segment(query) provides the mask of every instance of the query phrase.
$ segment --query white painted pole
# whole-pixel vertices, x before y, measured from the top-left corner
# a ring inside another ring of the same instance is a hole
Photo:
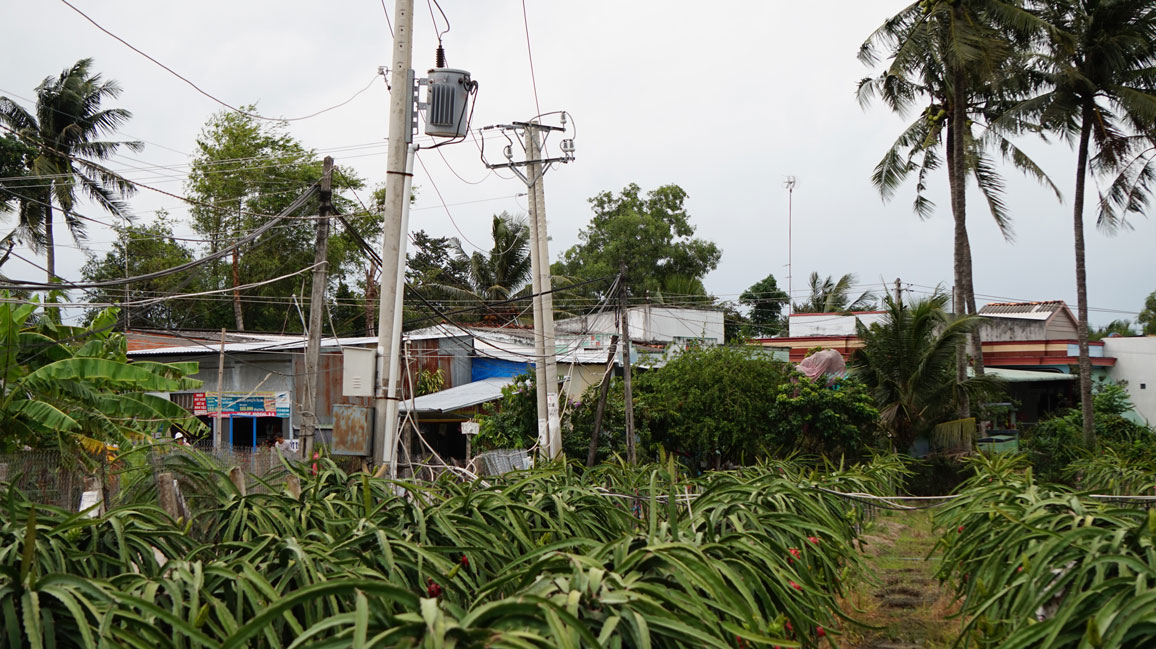
[[[389,467],[389,477],[396,480],[399,434],[398,424],[400,400],[400,358],[403,318],[403,305],[407,238],[410,207],[411,202],[408,198],[412,192],[412,173],[415,153],[417,148],[417,144],[409,144],[407,151],[403,195],[407,198],[403,203],[401,225],[402,235],[398,257],[395,305],[395,311],[389,356],[385,427],[385,462]]]
[[[409,71],[412,66],[412,48],[413,0],[395,0],[395,34],[390,79],[392,84],[390,98],[385,209],[383,229],[382,265],[380,283],[380,309],[378,327],[378,358],[384,360],[393,341],[394,321],[401,318],[396,299],[399,262],[403,239],[402,222],[404,208],[409,198],[405,191],[407,150],[412,128],[408,110],[413,100]],[[375,463],[393,462],[393,458],[386,459],[387,445],[386,429],[388,392],[384,372],[379,372],[376,390],[374,443],[373,451]]]

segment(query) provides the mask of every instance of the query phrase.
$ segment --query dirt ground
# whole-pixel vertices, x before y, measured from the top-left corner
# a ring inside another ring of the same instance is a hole
[[[928,557],[937,538],[932,529],[930,510],[906,512],[884,512],[871,523],[862,538],[866,565],[865,574],[843,601],[843,613],[867,626],[847,625],[838,641],[840,647],[855,649],[946,649],[955,643],[961,626],[960,620],[951,616],[959,609],[949,590],[933,578],[937,557]]]

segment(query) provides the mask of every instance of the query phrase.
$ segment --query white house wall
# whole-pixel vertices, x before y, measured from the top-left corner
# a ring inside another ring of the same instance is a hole
[[[1123,380],[1127,382],[1127,389],[1132,398],[1136,413],[1150,424],[1156,424],[1156,336],[1145,337],[1108,337],[1103,339],[1105,356],[1117,358],[1116,364],[1107,371],[1108,377],[1114,380]]]
[[[630,308],[628,312],[631,338],[635,340],[667,342],[684,339],[708,339],[722,345],[725,337],[723,313],[718,311],[666,307],[659,305],[645,305]],[[563,320],[557,323],[558,332],[581,334],[616,333],[615,316],[613,310],[600,313]]]
[[[830,313],[804,314],[792,314],[789,318],[789,337],[834,336],[850,336],[856,334],[856,320],[860,321],[866,326],[883,321],[885,313],[866,312],[849,315]]]

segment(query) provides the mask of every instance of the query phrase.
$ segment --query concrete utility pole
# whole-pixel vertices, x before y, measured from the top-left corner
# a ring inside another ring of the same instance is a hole
[[[402,242],[402,212],[409,198],[404,189],[407,174],[406,163],[408,143],[412,136],[412,125],[410,115],[413,99],[412,86],[408,80],[412,61],[413,0],[395,0],[395,34],[392,59],[386,189],[382,255],[383,263],[380,280],[380,304],[378,324],[378,352],[379,366],[383,366],[394,329],[394,319],[402,317],[397,305],[398,263]],[[385,463],[393,464],[392,449],[388,448],[386,427],[388,392],[383,371],[378,373],[379,380],[376,389],[373,460],[384,467]]]
[[[389,478],[395,479],[397,473],[398,421],[400,401],[400,358],[402,331],[402,321],[406,257],[404,253],[406,244],[403,238],[399,251],[395,289],[395,296],[393,328],[390,334],[390,349],[387,368],[388,380],[384,429],[385,433],[385,445],[384,460],[388,465]],[[408,233],[409,209],[410,203],[408,199],[412,190],[412,171],[417,145],[410,143],[407,148],[403,195],[408,198],[402,204],[401,233],[404,238]]]
[[[562,127],[542,124],[537,120],[483,128],[521,133],[527,158],[523,161],[514,161],[512,150],[514,140],[503,150],[508,162],[499,164],[486,163],[487,168],[509,168],[527,185],[531,242],[530,248],[532,272],[533,307],[535,327],[535,373],[537,388],[537,406],[539,433],[539,447],[544,457],[553,458],[561,452],[561,441],[555,344],[544,192],[542,186],[542,176],[553,162],[565,163],[573,160],[573,139],[562,139],[561,146],[564,156],[548,158],[543,155],[539,139],[540,132],[564,131],[566,120],[563,112]]]
[[[540,157],[538,129],[527,127],[525,135],[528,161],[533,161],[528,168],[528,176],[532,181],[528,189],[529,198],[532,252],[536,252],[538,281],[535,300],[539,301],[541,318],[537,320],[541,343],[538,366],[543,367],[538,388],[539,400],[539,439],[546,441],[542,445],[548,458],[556,457],[561,450],[561,441],[555,335],[552,300],[552,284],[548,248],[542,164],[537,161]],[[541,417],[542,412],[546,413],[545,423]],[[540,408],[545,399],[545,409]]]
[[[304,402],[301,407],[303,450],[305,458],[313,452],[315,435],[318,424],[317,409],[320,345],[323,331],[322,318],[325,307],[324,301],[327,278],[327,256],[332,195],[331,183],[333,167],[333,157],[325,156],[323,163],[323,173],[320,183],[320,195],[319,216],[316,229],[315,256],[311,291],[308,336],[305,358],[305,387]]]

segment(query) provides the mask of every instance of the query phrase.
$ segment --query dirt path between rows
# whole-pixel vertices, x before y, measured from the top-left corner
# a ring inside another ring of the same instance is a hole
[[[862,538],[866,564],[865,579],[856,585],[843,603],[846,615],[876,628],[848,628],[838,644],[851,649],[946,649],[954,644],[961,626],[958,619],[948,617],[958,609],[950,592],[933,577],[937,559],[925,560],[937,539],[932,529],[930,511],[923,510],[910,512],[885,512],[872,522]]]

